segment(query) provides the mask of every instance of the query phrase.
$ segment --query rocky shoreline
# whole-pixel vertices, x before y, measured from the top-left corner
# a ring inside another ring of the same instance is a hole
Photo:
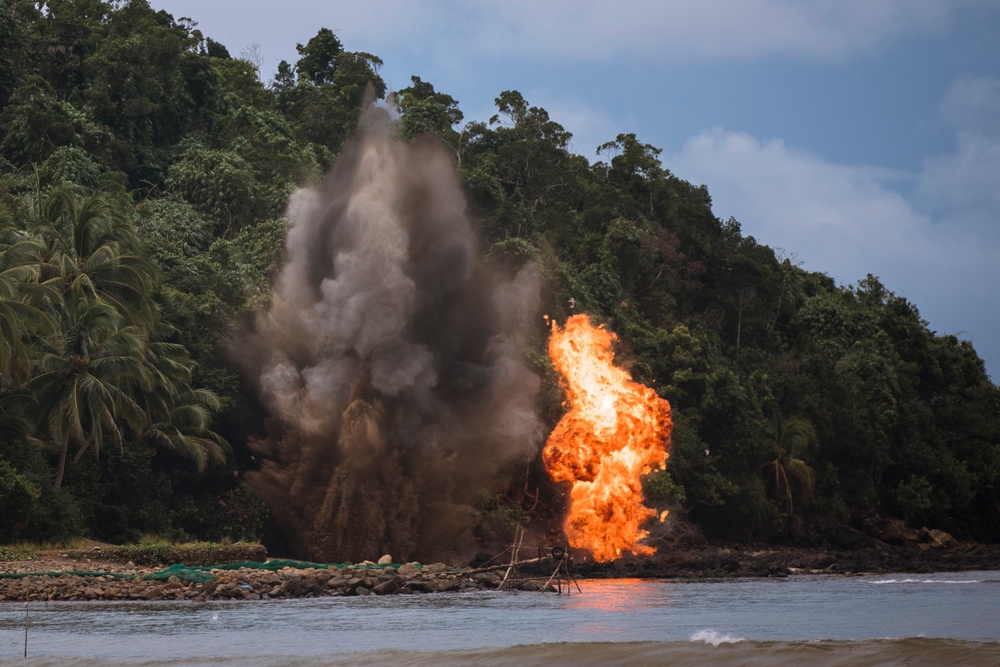
[[[783,577],[805,574],[863,575],[868,574],[947,572],[982,570],[1000,570],[1000,545],[963,544],[941,549],[924,550],[910,546],[898,546],[881,543],[874,546],[856,549],[806,548],[762,546],[754,547],[734,547],[704,546],[700,548],[663,551],[648,559],[621,559],[608,563],[577,563],[573,572],[580,577],[625,577],[683,579],[716,579],[758,577]]]
[[[88,558],[69,558],[44,554],[34,560],[0,563],[0,602],[55,601],[257,600],[328,596],[397,595],[494,590],[557,591],[557,581],[549,581],[556,564],[551,558],[517,567],[507,578],[507,564],[496,559],[482,567],[457,567],[444,564],[393,564],[386,561],[330,566],[302,563],[278,566],[289,561],[272,561],[256,567],[159,569]],[[625,558],[607,563],[569,562],[573,578],[634,578],[700,580],[758,577],[785,577],[803,574],[835,574],[846,575],[983,570],[1000,570],[1000,545],[956,544],[945,548],[927,549],[878,543],[874,546],[847,550],[783,547],[709,546],[663,550],[651,558]]]
[[[183,572],[164,577],[168,572],[152,570],[79,574],[67,573],[17,573],[22,576],[0,578],[0,601],[85,601],[256,600],[326,596],[377,595],[477,591],[497,588],[501,583],[503,572],[480,572],[453,568],[441,563],[425,565],[410,563],[396,566],[364,563],[355,565],[320,567],[284,567],[274,570],[246,567],[235,569],[209,569],[196,571],[208,580],[198,581],[187,578]],[[534,579],[518,579],[505,581],[505,587],[521,590],[542,590],[544,584]]]

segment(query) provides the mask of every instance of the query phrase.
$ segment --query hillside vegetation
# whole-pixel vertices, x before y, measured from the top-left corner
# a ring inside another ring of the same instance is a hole
[[[378,56],[349,50],[325,27],[298,47],[299,60],[281,64],[273,81],[262,81],[257,63],[233,55],[191,23],[151,9],[145,1],[0,0],[0,543],[85,536],[122,543],[146,532],[202,539],[278,539],[267,508],[241,476],[256,465],[245,442],[265,428],[254,398],[226,346],[270,300],[271,280],[282,263],[286,202],[296,187],[321,181],[356,124],[367,86],[385,96]],[[695,523],[711,537],[739,540],[807,541],[835,524],[863,529],[887,517],[985,542],[1000,541],[1000,393],[970,342],[931,331],[915,305],[887,290],[874,275],[846,287],[822,273],[810,272],[712,213],[709,189],[677,178],[659,158],[661,151],[629,133],[611,137],[592,160],[569,152],[570,132],[516,91],[499,91],[492,119],[465,120],[456,100],[416,77],[395,95],[403,138],[432,134],[451,149],[490,266],[506,273],[534,261],[541,269],[546,314],[558,318],[585,311],[621,336],[620,357],[637,380],[655,388],[673,406],[674,440],[667,470],[645,480],[649,501]],[[537,457],[482,494],[482,509],[521,522],[558,509]],[[544,380],[540,410],[552,425],[562,410],[557,380],[544,356],[544,324],[539,316],[537,341],[526,354]]]

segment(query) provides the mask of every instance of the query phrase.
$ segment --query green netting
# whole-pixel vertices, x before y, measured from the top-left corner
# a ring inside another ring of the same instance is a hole
[[[342,568],[356,565],[351,563],[333,564],[281,559],[271,559],[265,562],[238,562],[226,564],[203,566],[193,566],[181,564],[172,565],[165,569],[143,576],[147,580],[165,580],[172,576],[188,581],[203,582],[213,579],[212,570],[236,570],[244,568],[275,571],[288,567],[299,569],[315,569]],[[374,564],[362,567],[383,569],[387,567],[398,567],[402,564]],[[420,568],[420,564],[414,566]]]

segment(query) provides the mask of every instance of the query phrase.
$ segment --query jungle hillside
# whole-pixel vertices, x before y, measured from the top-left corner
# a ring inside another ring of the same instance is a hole
[[[125,544],[150,534],[184,539],[282,542],[282,533],[264,499],[243,478],[259,466],[247,441],[267,431],[258,400],[233,357],[232,346],[271,302],[273,280],[284,262],[288,199],[298,187],[318,185],[336,163],[357,123],[369,88],[398,107],[398,134],[407,141],[436,141],[449,148],[488,266],[510,276],[530,262],[540,269],[544,313],[559,320],[582,311],[620,336],[618,355],[634,378],[671,402],[674,424],[669,466],[643,480],[647,502],[697,526],[709,539],[809,544],[835,527],[870,532],[887,521],[945,530],[964,541],[1000,542],[1000,393],[970,342],[932,331],[915,304],[891,292],[873,275],[846,286],[743,233],[739,220],[715,217],[709,187],[676,178],[656,148],[628,131],[609,138],[592,157],[569,151],[570,132],[515,90],[497,91],[495,116],[465,119],[458,100],[417,77],[403,90],[387,91],[377,54],[350,51],[329,28],[302,37],[296,63],[281,62],[273,79],[186,20],[152,9],[145,0],[0,0],[0,542],[58,542],[80,537]],[[476,496],[481,511],[514,524],[529,524],[536,515],[558,513],[558,491],[541,468],[540,450]],[[537,337],[524,355],[542,381],[538,410],[552,427],[563,410],[558,378],[545,356],[546,325],[538,313]]]

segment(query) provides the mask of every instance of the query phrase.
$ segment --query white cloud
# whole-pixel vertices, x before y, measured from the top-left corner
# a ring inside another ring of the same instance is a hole
[[[940,211],[946,216],[960,215],[964,217],[980,215],[990,217],[982,222],[991,226],[994,232],[1000,224],[1000,135],[988,135],[975,132],[961,132],[958,136],[955,152],[925,160],[917,185],[917,194],[921,202],[933,210]]]
[[[924,262],[933,260],[937,246],[929,240],[932,221],[916,212],[902,196],[881,186],[879,178],[885,174],[873,169],[837,165],[786,146],[781,140],[760,141],[751,135],[715,129],[687,140],[681,153],[668,159],[666,164],[680,177],[710,186],[716,214],[722,217],[735,216],[743,224],[745,232],[756,236],[758,240],[797,256],[808,269],[827,272],[843,282],[854,282],[890,259],[902,262],[914,257]]]
[[[740,221],[745,233],[794,257],[807,269],[827,273],[843,284],[855,283],[869,272],[879,276],[887,287],[916,304],[933,329],[946,333],[960,333],[972,340],[987,363],[1000,363],[1000,343],[993,335],[1000,327],[1000,294],[993,287],[1000,282],[1000,237],[995,228],[1000,216],[1000,199],[988,193],[1000,173],[1000,144],[974,141],[972,135],[960,137],[954,153],[928,160],[922,173],[910,176],[925,199],[934,199],[936,207],[931,211],[884,185],[891,179],[900,179],[900,173],[866,167],[839,165],[789,147],[779,140],[761,141],[748,134],[717,129],[688,139],[681,152],[663,161],[677,176],[710,186],[715,214],[724,219],[732,215]],[[971,178],[982,171],[983,181]]]
[[[918,202],[936,215],[946,220],[949,226],[968,229],[1000,246],[1000,77],[966,75],[957,79],[948,90],[941,105],[941,115],[944,120],[958,129],[954,152],[925,159],[916,183],[915,194]]]

